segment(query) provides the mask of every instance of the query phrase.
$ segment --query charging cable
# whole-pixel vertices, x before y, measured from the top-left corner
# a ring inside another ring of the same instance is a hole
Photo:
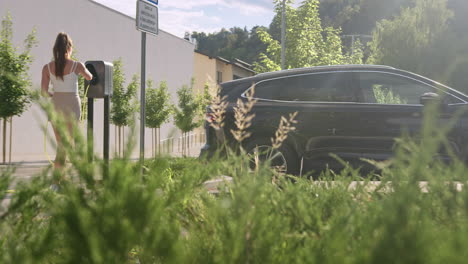
[[[88,84],[85,90],[85,92],[81,101],[82,101],[81,108],[80,122],[84,122],[84,114],[86,110],[87,112],[87,100],[86,100],[90,84]]]

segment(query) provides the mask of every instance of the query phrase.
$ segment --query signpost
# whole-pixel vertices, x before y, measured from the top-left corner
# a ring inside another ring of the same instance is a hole
[[[157,35],[158,33],[158,8],[154,1],[149,2],[144,0],[137,0],[137,6],[136,25],[138,30],[143,32],[152,34]]]
[[[145,95],[146,73],[146,33],[157,35],[158,33],[158,8],[156,5],[158,4],[158,0],[137,0],[137,5],[136,24],[137,30],[141,31],[141,86],[140,105],[140,164],[143,165],[144,159],[145,133]]]

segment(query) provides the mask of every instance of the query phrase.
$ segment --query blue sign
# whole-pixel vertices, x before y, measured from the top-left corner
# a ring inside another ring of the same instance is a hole
[[[156,5],[158,5],[158,0],[145,0]]]

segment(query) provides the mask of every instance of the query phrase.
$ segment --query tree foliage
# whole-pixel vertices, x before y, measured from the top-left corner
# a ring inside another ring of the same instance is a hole
[[[138,106],[136,96],[137,92],[139,88],[139,78],[137,74],[134,75],[131,82],[125,90],[124,86],[125,80],[125,76],[122,68],[123,64],[121,57],[119,59],[113,62],[114,67],[113,70],[113,95],[111,99],[112,102],[110,122],[117,126],[127,126],[131,124],[134,120],[133,115],[138,111]]]
[[[286,9],[286,40],[285,69],[323,65],[328,65],[348,63],[361,63],[362,59],[362,53],[359,46],[353,47],[354,51],[352,54],[344,54],[340,34],[340,30],[330,27],[322,27],[319,15],[319,0],[306,0],[297,8],[292,7],[290,2],[287,2]],[[257,33],[262,41],[267,45],[266,53],[261,53],[259,61],[254,64],[256,72],[263,72],[279,70],[280,68],[281,43],[265,30],[260,29]],[[276,17],[281,17],[281,5],[282,1],[276,1]]]
[[[391,19],[394,17],[399,15],[401,8],[409,7],[413,5],[414,0],[330,0],[320,0],[320,16],[326,26],[331,26],[337,28],[341,28],[344,34],[360,34],[369,35],[375,27],[377,22],[383,19]]]
[[[378,23],[373,35],[371,46],[372,53],[369,62],[374,63],[389,65],[407,70],[430,75],[433,62],[428,64],[422,62],[426,61],[426,56],[431,55],[429,51],[434,51],[432,48],[435,43],[448,28],[448,23],[453,14],[446,6],[446,0],[417,0],[414,7],[402,9],[401,15],[392,20],[383,20]],[[428,57],[433,60],[434,56]]]
[[[170,102],[170,95],[168,91],[167,82],[163,81],[160,84],[158,88],[153,88],[153,83],[152,79],[147,81],[146,102],[146,126],[150,128],[159,128],[163,124],[168,121],[173,108]]]
[[[200,101],[196,97],[193,91],[193,79],[190,86],[184,85],[179,89],[177,90],[178,100],[178,106],[174,108],[174,117],[176,126],[184,133],[189,132],[200,125],[200,121],[198,119],[200,112]]]
[[[348,58],[340,59],[344,63],[358,63],[363,56],[361,47],[365,48],[365,58],[371,55],[370,48],[366,46],[371,39],[361,35],[370,35],[374,32],[381,32],[384,26],[389,41],[397,46],[393,53],[397,55],[393,60],[399,60],[402,65],[413,60],[413,64],[419,64],[418,68],[427,68],[423,70],[417,69],[419,73],[428,75],[455,86],[456,88],[468,90],[465,85],[468,80],[468,71],[464,71],[468,65],[468,32],[466,11],[468,7],[468,0],[443,0],[448,3],[439,10],[433,9],[435,16],[429,20],[432,14],[426,14],[424,19],[420,18],[423,1],[426,6],[432,5],[433,0],[426,1],[414,0],[319,0],[319,18],[314,14],[308,15],[304,21],[297,10],[291,7],[291,0],[289,0],[287,10],[287,41],[306,39],[301,30],[296,35],[289,31],[307,27],[307,35],[312,35],[309,28],[315,28],[305,25],[307,21],[313,20],[317,26],[321,24],[322,29],[321,33],[315,36],[322,36],[322,40],[310,45],[314,54],[320,54],[323,62],[335,57],[337,44],[327,42],[328,31],[332,31],[331,39],[338,41],[337,36],[341,37],[342,53],[348,53]],[[192,36],[198,39],[198,49],[206,54],[232,59],[236,57],[250,63],[256,62],[257,70],[263,71],[279,69],[281,17],[278,7],[280,1],[276,1],[277,8],[276,13],[269,27],[254,27],[246,34],[248,30],[237,27],[210,34],[199,32],[193,32]],[[413,47],[417,52],[406,52],[404,56],[399,53],[402,48],[397,45],[411,46],[414,42],[419,42]],[[454,13],[446,22],[436,15],[441,12],[446,12],[447,8]],[[359,35],[362,46],[358,43],[353,49],[351,38],[343,35]],[[299,56],[303,56],[303,50],[292,48],[287,46],[288,53]],[[381,63],[377,58],[383,54],[374,54],[368,62]],[[394,30],[388,27],[390,22],[398,23],[401,30],[394,26]],[[427,45],[428,40],[421,36],[427,33],[431,44]],[[442,34],[437,28],[445,24]],[[333,51],[330,55],[323,47]],[[308,65],[298,60],[298,65]],[[430,22],[439,19],[439,24]],[[314,62],[313,55],[309,60]],[[287,58],[295,57],[287,54]],[[349,54],[355,55],[349,59]],[[317,1],[304,1],[308,3]],[[426,48],[420,49],[425,44]]]
[[[236,58],[251,64],[257,59],[259,54],[265,50],[266,46],[259,38],[257,31],[258,28],[267,28],[256,26],[249,31],[245,28],[235,27],[228,30],[223,28],[221,31],[209,34],[202,32],[192,32],[191,36],[197,40],[197,48],[200,52],[214,56],[220,56],[229,60],[232,60]]]
[[[210,86],[209,82],[206,82],[203,89],[202,93],[199,95],[197,100],[199,101],[200,111],[202,113],[204,113],[206,109],[210,104],[211,103],[213,98],[212,94],[210,90]]]
[[[466,1],[454,0],[416,0],[414,7],[403,9],[400,15],[391,20],[384,20],[379,23],[373,34],[371,63],[385,64],[422,74],[452,86],[464,92],[468,92],[466,85],[468,81],[468,41],[466,25],[461,26],[466,20],[465,12],[467,7]]]
[[[184,85],[179,89],[177,90],[178,100],[178,105],[174,107],[174,117],[175,125],[181,130],[183,134],[182,139],[182,154],[183,156],[187,155],[190,145],[188,133],[202,124],[204,120],[200,118],[201,114],[201,103],[200,96],[195,95],[193,90],[194,80],[193,78],[190,86]]]
[[[24,41],[24,48],[22,52],[18,52],[18,48],[14,47],[12,42],[13,34],[13,24],[11,15],[7,14],[2,21],[0,36],[0,118],[4,119],[21,115],[27,108],[31,100],[29,90],[31,83],[28,73],[30,65],[33,59],[31,55],[31,49],[37,44],[36,37],[36,31],[34,28]]]
[[[6,142],[7,120],[10,120],[10,162],[11,160],[12,138],[12,121],[14,116],[20,116],[26,110],[30,103],[32,95],[29,89],[31,85],[31,81],[28,73],[30,65],[33,59],[31,55],[31,50],[37,43],[35,35],[37,34],[34,28],[24,41],[24,48],[22,52],[18,51],[18,48],[14,47],[12,42],[13,36],[13,24],[11,15],[8,13],[3,19],[1,23],[0,40],[0,119],[3,119],[2,144],[3,163],[6,163]]]

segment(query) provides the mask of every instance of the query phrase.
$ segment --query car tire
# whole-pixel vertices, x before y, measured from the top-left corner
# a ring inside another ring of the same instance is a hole
[[[271,145],[271,141],[267,139],[261,139],[255,140],[246,143],[244,148],[248,155],[252,157],[252,162],[253,168],[255,165],[254,159],[256,155],[260,161],[265,161],[270,158],[271,166],[276,168],[285,173],[295,175],[299,175],[300,163],[297,154],[293,151],[291,147],[283,143],[279,149],[273,149]],[[284,165],[284,168],[278,168]]]

